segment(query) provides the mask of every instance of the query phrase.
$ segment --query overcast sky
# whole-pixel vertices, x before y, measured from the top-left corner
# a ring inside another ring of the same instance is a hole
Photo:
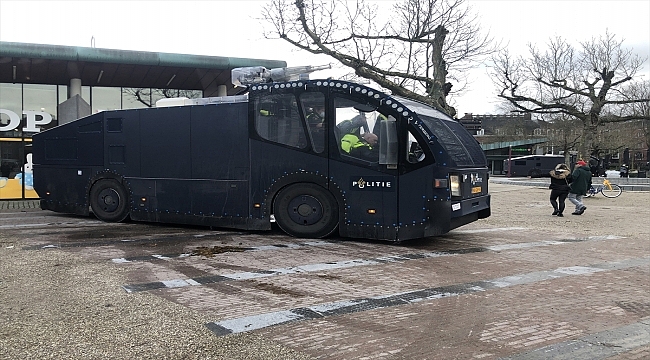
[[[317,65],[331,63],[328,57],[317,57],[298,51],[282,40],[265,40],[262,35],[263,25],[258,20],[264,1],[250,0],[228,1],[174,1],[168,0],[130,1],[50,1],[0,0],[0,41],[90,47],[92,37],[96,48],[104,48],[217,56],[274,59],[287,61],[288,66]],[[646,58],[650,57],[650,0],[611,1],[587,0],[545,1],[521,0],[499,1],[487,0],[467,0],[480,17],[480,25],[495,38],[507,44],[510,52],[524,54],[527,42],[543,47],[550,37],[561,36],[574,44],[604,34],[606,30],[624,39],[625,45]],[[464,113],[484,114],[498,113],[496,92],[488,77],[486,67],[471,72],[469,90],[454,100],[460,117]],[[650,76],[650,65],[647,61],[642,75],[647,80]],[[331,76],[325,71],[313,74],[311,78]],[[385,8],[390,8],[391,0],[378,1]]]

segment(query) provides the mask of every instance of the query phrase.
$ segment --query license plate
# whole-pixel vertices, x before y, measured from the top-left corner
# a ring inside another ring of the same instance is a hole
[[[482,189],[483,188],[479,186],[477,187],[472,187],[471,193],[473,194],[480,193],[481,193]]]

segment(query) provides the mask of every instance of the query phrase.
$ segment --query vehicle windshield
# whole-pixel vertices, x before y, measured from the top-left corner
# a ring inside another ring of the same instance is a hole
[[[401,103],[417,114],[419,118],[430,131],[434,134],[436,139],[447,152],[457,166],[487,166],[487,161],[484,153],[478,142],[459,122],[452,119],[446,114],[427,105],[407,99],[396,97]]]

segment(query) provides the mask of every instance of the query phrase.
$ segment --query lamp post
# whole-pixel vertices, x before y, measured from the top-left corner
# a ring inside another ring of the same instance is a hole
[[[511,167],[512,149],[512,145],[509,145],[508,162],[508,173],[507,177],[511,177]]]

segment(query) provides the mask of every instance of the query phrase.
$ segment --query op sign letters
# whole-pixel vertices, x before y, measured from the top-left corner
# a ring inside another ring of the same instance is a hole
[[[52,122],[52,117],[49,113],[38,111],[25,110],[21,113],[26,116],[26,127],[22,128],[22,131],[27,132],[40,132],[40,128],[35,127],[38,125],[46,125]],[[6,125],[0,124],[0,132],[13,130],[18,128],[21,123],[21,119],[17,113],[7,109],[0,109],[0,115],[4,114],[9,120]]]

